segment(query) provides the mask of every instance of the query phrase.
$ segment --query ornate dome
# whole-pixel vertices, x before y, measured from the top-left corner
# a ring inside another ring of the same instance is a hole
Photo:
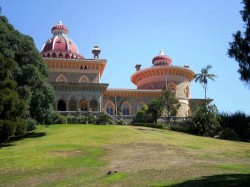
[[[63,25],[61,21],[59,21],[58,24],[52,27],[51,32],[53,34],[53,38],[47,40],[42,49],[42,53],[43,57],[54,58],[67,58],[80,59],[84,58],[79,52],[77,47],[73,41],[68,38],[68,32],[69,32],[67,27]]]
[[[153,64],[156,66],[167,66],[171,64],[172,63],[172,59],[169,57],[165,55],[164,54],[162,50],[160,50],[160,54],[159,55],[154,57],[152,61],[152,65]]]

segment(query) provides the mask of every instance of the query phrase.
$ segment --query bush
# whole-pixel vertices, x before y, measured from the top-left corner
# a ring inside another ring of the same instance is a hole
[[[27,124],[27,131],[31,131],[35,129],[37,124],[37,121],[31,118],[29,118],[26,120]]]
[[[93,114],[89,114],[87,117],[87,123],[90,124],[95,124],[96,123],[96,119],[94,115]]]
[[[219,138],[228,140],[232,140],[239,141],[240,139],[233,129],[229,128],[223,128],[219,134]]]
[[[191,125],[189,129],[190,131],[190,133],[192,133],[196,135],[204,136],[204,135],[213,137],[216,135],[218,135],[220,129],[220,125],[219,123],[220,117],[218,113],[218,111],[215,105],[209,105],[207,106],[202,106],[196,109],[193,114],[191,120]]]
[[[13,136],[15,132],[16,124],[14,121],[6,120],[0,120],[0,143],[3,143],[8,141],[11,136]]]
[[[86,124],[87,120],[87,118],[85,117],[79,117],[71,116],[67,116],[67,122],[70,124]]]
[[[27,131],[27,123],[26,121],[22,119],[18,119],[16,123],[15,121],[16,125],[15,130],[15,134],[13,134],[17,137],[23,136],[26,135]]]
[[[224,113],[220,115],[221,120],[220,121],[221,126],[223,131],[230,131],[226,129],[230,129],[234,131],[234,135],[238,135],[236,136],[242,141],[249,141],[250,139],[250,116],[247,116],[245,113],[241,112],[236,112],[232,114],[228,114]]]
[[[45,122],[47,124],[66,124],[67,122],[67,118],[58,112],[56,111],[52,111],[47,118]]]
[[[112,123],[112,119],[107,115],[105,114],[102,114],[98,115],[98,116],[96,120],[96,124],[101,124],[105,125],[110,124]]]
[[[162,129],[162,125],[160,125],[152,123],[134,123],[133,126],[140,126],[154,128]]]
[[[188,133],[190,133],[190,129],[186,127],[178,126],[173,126],[175,125],[171,126],[171,130],[179,132]]]

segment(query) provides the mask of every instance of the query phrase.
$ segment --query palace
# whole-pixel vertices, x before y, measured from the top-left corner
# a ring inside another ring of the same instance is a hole
[[[199,100],[191,99],[190,88],[190,82],[193,80],[195,73],[186,66],[181,67],[172,65],[172,59],[160,51],[159,55],[155,56],[152,60],[153,66],[145,69],[141,69],[141,65],[135,64],[135,73],[131,76],[131,80],[137,87],[137,89],[116,89],[108,88],[109,84],[100,82],[103,73],[107,63],[107,59],[100,59],[99,56],[101,49],[96,45],[92,48],[93,59],[86,59],[79,51],[76,45],[68,36],[69,31],[67,27],[63,25],[60,20],[58,24],[52,27],[51,32],[53,36],[47,40],[42,49],[41,53],[48,66],[49,74],[49,81],[54,87],[56,94],[56,101],[54,104],[54,109],[66,114],[72,113],[89,111],[98,112],[104,111],[109,114],[114,116],[119,114],[125,116],[134,116],[142,106],[149,103],[152,99],[160,96],[163,87],[167,85],[175,94],[181,105],[176,115],[182,117],[190,116],[192,112],[192,106]]]

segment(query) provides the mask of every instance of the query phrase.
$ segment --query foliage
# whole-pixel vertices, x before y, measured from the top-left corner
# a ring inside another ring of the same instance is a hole
[[[219,138],[227,140],[231,140],[238,141],[240,140],[238,136],[233,129],[226,127],[227,128],[222,128],[219,134]]]
[[[244,24],[245,32],[238,31],[234,34],[233,35],[233,42],[230,42],[229,45],[228,53],[229,57],[233,58],[238,62],[239,66],[239,67],[238,71],[240,75],[240,79],[245,82],[249,85],[250,81],[250,55],[249,57],[250,51],[250,0],[244,0],[241,2],[245,5],[244,6],[243,10],[239,12],[241,13],[242,19],[245,23]]]
[[[37,124],[37,121],[31,118],[27,118],[29,119],[26,119],[27,125],[27,131],[31,131],[35,129]]]
[[[171,128],[170,122],[171,116],[176,116],[177,111],[180,106],[181,106],[178,99],[175,98],[175,94],[172,91],[172,90],[166,87],[164,87],[162,91],[162,96],[161,94],[160,100],[163,105],[164,110],[166,114],[167,120],[167,122],[169,126],[169,131]],[[162,127],[165,128],[165,126]]]
[[[195,74],[195,82],[199,81],[200,85],[201,83],[205,91],[205,101],[207,98],[206,92],[207,90],[208,79],[210,79],[214,81],[214,78],[217,77],[215,74],[209,74],[209,70],[213,67],[211,65],[207,65],[207,67],[203,68],[202,67],[201,73]]]
[[[78,117],[74,116],[67,116],[66,120],[67,118],[67,123],[72,124],[86,124],[87,120],[87,117],[83,116]]]
[[[47,77],[48,75],[46,63],[43,60],[39,52],[36,48],[33,39],[30,37],[22,34],[16,30],[14,28],[8,21],[6,17],[0,16],[0,52],[4,58],[11,59],[13,60],[15,64],[10,73],[13,79],[10,82],[8,79],[8,85],[15,85],[14,94],[23,101],[25,106],[28,110],[26,110],[26,116],[32,118],[36,120],[40,123],[44,123],[47,119],[52,111],[52,104],[54,100],[55,96],[54,90],[52,86],[48,83]],[[8,71],[4,65],[1,69],[3,71]],[[10,96],[13,91],[9,90]]]
[[[153,117],[149,116],[148,107],[147,105],[143,105],[142,107],[137,113],[135,118],[135,122],[138,123],[148,123],[152,122],[152,118]]]
[[[98,115],[96,120],[96,124],[100,124],[104,125],[111,124],[112,123],[112,119],[109,117],[111,116],[109,116],[104,113],[99,115]]]
[[[245,113],[241,112],[236,112],[232,114],[227,114],[225,113],[220,115],[221,117],[220,123],[222,128],[221,134],[222,138],[235,140],[248,141],[250,140],[250,116],[247,116]]]
[[[154,123],[157,123],[158,116],[159,118],[162,114],[163,108],[163,104],[159,98],[154,98],[156,99],[152,99],[150,103],[148,105],[148,114],[152,114],[151,115]]]
[[[15,133],[16,126],[16,122],[15,121],[7,120],[1,120],[0,118],[0,143],[7,142],[11,136],[13,136]]]
[[[15,135],[22,135],[26,130],[26,122],[22,121],[21,118],[24,118],[27,112],[27,107],[25,101],[19,98],[18,92],[16,90],[17,84],[15,80],[13,78],[12,72],[13,72],[16,66],[16,64],[13,60],[6,58],[0,53],[0,120],[1,118],[0,127],[0,143],[6,141],[8,141],[9,137]]]
[[[26,120],[22,119],[17,119],[16,123],[15,134],[13,134],[17,137],[24,136],[27,132],[27,124]]]
[[[220,117],[218,113],[218,111],[215,105],[209,105],[206,107],[207,106],[202,106],[196,109],[193,113],[191,121],[190,132],[197,135],[204,136],[204,135],[209,136],[213,136],[218,135],[218,133],[220,129],[220,125],[219,123]]]

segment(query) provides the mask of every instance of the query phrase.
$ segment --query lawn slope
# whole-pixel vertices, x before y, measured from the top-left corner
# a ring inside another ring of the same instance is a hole
[[[180,133],[142,127],[120,126],[68,125],[52,125],[50,126],[40,126],[28,138],[14,142],[0,149],[0,186],[109,186],[211,186],[211,184],[218,184],[218,186],[225,186],[229,184],[235,184],[239,186],[249,185],[250,171],[250,144],[248,143],[227,141],[195,136]]]

